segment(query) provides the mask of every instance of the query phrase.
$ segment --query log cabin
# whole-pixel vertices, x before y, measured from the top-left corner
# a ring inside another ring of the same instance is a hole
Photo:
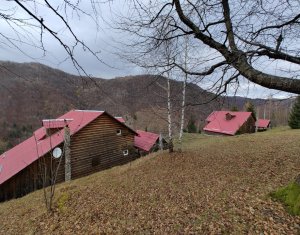
[[[204,132],[204,133],[212,135],[224,135],[231,136],[239,134],[250,133],[254,133],[255,131],[255,122],[256,120],[252,113],[253,112],[241,112],[221,111],[213,111],[207,118],[205,127],[203,128]]]
[[[33,133],[33,136],[6,152],[0,155],[0,201],[6,200],[23,196],[33,191],[49,185],[55,177],[57,183],[66,181],[88,175],[92,173],[118,165],[124,164],[137,158],[134,147],[134,137],[138,134],[126,125],[123,121],[115,118],[105,111],[79,110],[73,110],[56,119],[43,120],[43,126]]]

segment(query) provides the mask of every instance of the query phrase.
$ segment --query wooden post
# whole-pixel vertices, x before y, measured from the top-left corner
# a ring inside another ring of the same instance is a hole
[[[258,132],[258,124],[259,114],[259,110],[257,107],[257,112],[255,126],[255,132]]]
[[[65,126],[64,129],[64,146],[65,164],[65,180],[66,182],[71,180],[71,158],[70,141],[70,128],[67,126]]]
[[[162,150],[163,150],[163,141],[162,138],[163,140],[162,135],[160,132],[159,139],[159,149]]]

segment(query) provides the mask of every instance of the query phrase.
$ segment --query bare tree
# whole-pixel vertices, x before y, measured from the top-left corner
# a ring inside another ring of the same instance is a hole
[[[206,77],[211,83],[210,88],[214,88],[215,93],[221,94],[226,92],[229,85],[244,78],[263,87],[300,94],[299,65],[300,65],[299,48],[300,1],[296,0],[287,0],[269,1],[217,0],[185,1],[181,0],[163,1],[146,1],[132,0],[130,17],[123,17],[119,28],[133,35],[136,40],[130,45],[142,49],[145,60],[148,53],[162,46],[164,41],[168,41],[188,36],[193,40],[194,45],[198,47],[198,57],[201,64],[191,71],[187,70],[175,61],[170,65],[179,68],[189,75],[202,78]],[[279,62],[283,68],[277,73],[274,68],[266,68],[266,63]]]
[[[168,119],[167,117],[168,122],[168,126],[169,142],[169,152],[172,153],[173,151],[173,128],[172,115],[171,117],[172,111],[171,98],[171,94],[170,75],[168,71],[167,76],[167,111]]]
[[[173,109],[172,105],[171,92],[171,70],[170,68],[166,68],[166,71],[164,71],[163,70],[162,75],[166,74],[167,87],[165,88],[167,95],[167,113],[168,133],[168,137],[169,141],[168,143],[169,153],[172,153],[174,144],[173,143],[173,127],[174,125],[172,115]],[[167,62],[165,63],[170,64],[170,62],[172,59],[172,54],[171,49],[172,51],[172,47],[171,43],[167,42],[166,42],[163,49],[163,59]]]
[[[179,139],[180,149],[181,151],[182,143],[183,132],[185,120],[185,116],[186,98],[186,85],[187,87],[188,74],[186,73],[184,73],[184,76],[182,90],[182,96],[181,113],[180,127],[179,134]],[[186,36],[185,40],[185,44],[184,59],[184,69],[187,70],[188,58],[188,39]]]
[[[36,148],[38,159],[38,173],[35,184],[37,184],[39,189],[41,186],[43,190],[44,203],[48,212],[51,212],[53,209],[53,202],[55,194],[56,184],[57,178],[61,164],[62,160],[62,156],[67,154],[69,141],[70,139],[70,135],[69,128],[65,126],[64,131],[64,147],[60,157],[54,156],[53,153],[53,148],[51,135],[46,130],[46,135],[49,142],[51,151],[47,154],[45,154],[40,157],[39,147],[38,140],[35,135],[33,135],[35,139]],[[58,128],[56,131],[60,131]]]
[[[104,63],[99,56],[99,52],[92,50],[77,34],[73,27],[72,20],[80,20],[81,17],[89,17],[94,23],[97,30],[99,29],[100,15],[100,5],[105,2],[89,1],[82,1],[64,0],[55,2],[46,0],[41,1],[33,0],[23,1],[18,0],[4,1],[0,9],[0,21],[3,29],[0,33],[0,41],[1,47],[17,49],[21,53],[32,59],[35,59],[29,51],[40,51],[43,58],[49,51],[45,43],[45,38],[49,36],[63,48],[66,56],[61,62],[69,59],[80,74],[90,77],[76,57],[76,52],[82,50],[91,55],[97,60]]]

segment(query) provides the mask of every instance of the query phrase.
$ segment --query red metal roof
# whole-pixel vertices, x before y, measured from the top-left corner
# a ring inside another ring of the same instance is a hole
[[[45,132],[45,128],[43,127],[35,131],[33,136],[1,155],[0,156],[0,184],[1,184],[38,159],[40,157],[44,155],[52,149],[62,143],[64,134],[63,129],[53,134],[49,137],[43,139]],[[70,130],[70,134],[73,135],[84,127],[91,122],[104,113],[104,111],[93,111],[77,110],[73,110],[58,118],[61,119],[73,119],[69,124]]]
[[[40,128],[34,132],[34,137],[35,135],[36,140],[40,140],[44,138],[45,136],[46,138],[46,133],[47,135],[46,130],[45,128]]]
[[[220,111],[214,111],[208,116],[206,120],[208,123],[203,129],[203,130],[211,132],[220,133],[228,135],[235,135],[236,133],[239,129],[248,119],[251,115],[251,112],[240,112]],[[230,114],[232,118],[229,120],[226,119],[226,114],[228,115]]]
[[[140,130],[137,130],[138,136],[135,136],[134,141],[134,146],[138,148],[148,152],[154,145],[159,138],[159,135],[154,133],[144,131]]]
[[[123,117],[115,117],[115,120],[116,118],[119,122],[124,123],[125,123],[125,119],[124,121]]]
[[[270,125],[270,120],[266,119],[258,119],[257,123],[257,127],[260,128],[268,128],[269,123]]]
[[[72,119],[44,119],[46,120],[42,120],[43,126],[47,129],[58,128],[62,128],[69,124],[69,123],[74,120]]]

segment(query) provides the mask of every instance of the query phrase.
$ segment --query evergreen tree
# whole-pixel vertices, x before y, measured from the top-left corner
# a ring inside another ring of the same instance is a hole
[[[255,106],[249,101],[245,104],[245,108],[247,112],[252,112],[252,116],[256,119],[256,115]]]
[[[195,124],[195,120],[193,116],[191,116],[188,122],[187,129],[188,133],[197,133],[197,128]]]
[[[298,96],[295,103],[294,104],[290,114],[288,122],[289,126],[293,129],[300,129],[300,96]]]

